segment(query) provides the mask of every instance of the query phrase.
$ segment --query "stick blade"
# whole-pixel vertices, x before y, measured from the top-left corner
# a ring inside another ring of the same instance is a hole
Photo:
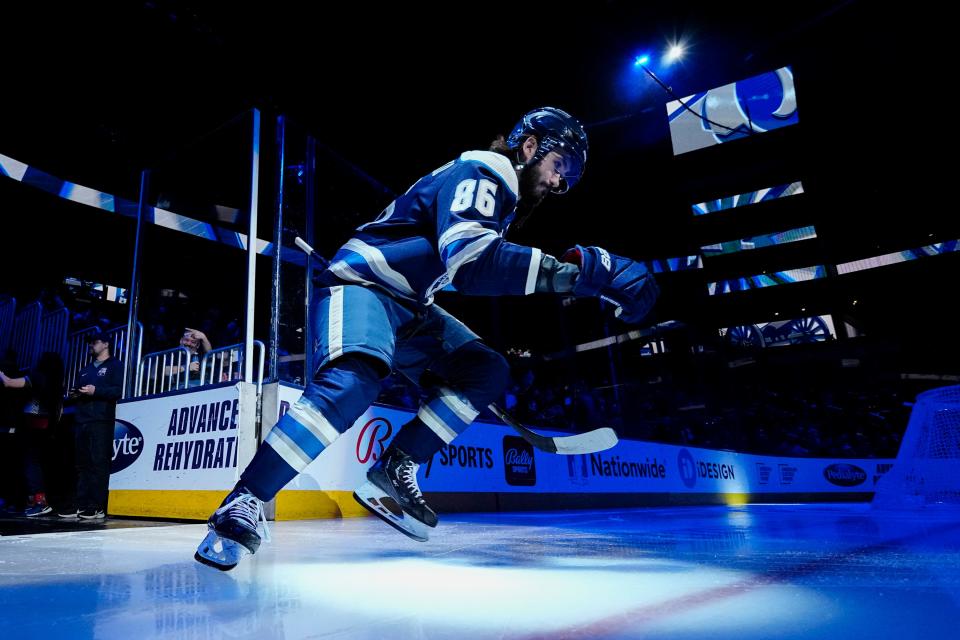
[[[552,439],[556,447],[556,453],[566,455],[593,453],[610,449],[618,443],[618,438],[614,430],[608,427],[594,430],[589,432],[566,437],[557,437]]]

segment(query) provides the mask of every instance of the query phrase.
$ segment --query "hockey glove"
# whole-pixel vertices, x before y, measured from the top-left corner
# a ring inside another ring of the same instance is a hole
[[[574,283],[572,293],[577,296],[596,296],[616,306],[614,316],[628,323],[638,323],[647,315],[654,305],[659,294],[659,289],[655,280],[643,264],[608,252],[600,247],[583,247],[578,245],[564,253],[563,260],[580,266],[580,273]]]

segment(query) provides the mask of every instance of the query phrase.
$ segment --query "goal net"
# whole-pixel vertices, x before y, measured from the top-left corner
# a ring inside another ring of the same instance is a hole
[[[877,485],[873,505],[881,507],[920,507],[933,504],[960,506],[960,385],[929,390],[918,395],[893,468],[881,478]]]

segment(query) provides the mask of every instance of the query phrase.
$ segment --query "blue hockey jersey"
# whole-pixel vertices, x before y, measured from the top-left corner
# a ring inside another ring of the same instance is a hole
[[[399,298],[423,305],[431,305],[435,292],[450,283],[460,292],[476,295],[529,294],[534,292],[542,254],[540,250],[507,242],[503,238],[515,214],[519,186],[516,172],[507,158],[494,152],[469,151],[416,182],[406,193],[396,199],[372,222],[362,225],[351,239],[340,248],[328,269],[342,281],[381,288]]]

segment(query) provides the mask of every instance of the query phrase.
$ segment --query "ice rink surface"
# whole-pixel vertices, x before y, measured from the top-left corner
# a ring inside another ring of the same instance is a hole
[[[272,525],[272,541],[228,574],[196,563],[192,556],[207,527],[199,524],[118,527],[0,537],[0,638],[121,638],[125,639],[284,638],[659,638],[699,640],[793,638],[952,638],[960,636],[960,515],[935,511],[881,511],[860,505],[765,505],[493,514],[445,514],[429,543],[415,543],[373,518],[282,522]]]

